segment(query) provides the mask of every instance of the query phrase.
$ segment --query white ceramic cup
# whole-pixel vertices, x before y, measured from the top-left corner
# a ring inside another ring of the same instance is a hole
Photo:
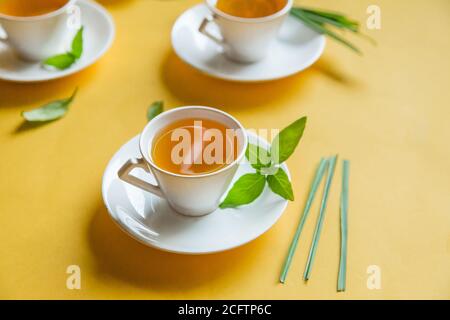
[[[69,10],[76,2],[76,0],[68,0],[64,6],[52,12],[40,16],[22,17],[10,16],[0,13],[0,41],[4,42],[12,48],[19,58],[29,61],[41,61],[55,54],[61,53],[62,45],[68,34],[70,34],[70,29],[68,24]]]
[[[231,182],[245,153],[247,142],[247,136],[243,127],[235,118],[224,112],[214,108],[198,106],[188,106],[173,109],[160,114],[149,122],[140,135],[140,147],[141,157],[128,160],[118,172],[119,178],[137,187],[166,199],[173,209],[180,213],[190,216],[201,216],[212,212],[217,209],[221,199]],[[218,170],[210,173],[195,175],[183,175],[170,172],[159,167],[153,162],[150,152],[154,137],[164,128],[174,122],[185,118],[208,119],[221,123],[230,129],[236,130],[238,148],[238,154],[235,160]],[[136,168],[141,168],[153,175],[158,184],[154,185],[131,175],[131,171]]]
[[[207,16],[202,22],[199,28],[199,32],[203,34],[222,48],[225,55],[232,60],[239,62],[248,63],[256,62],[264,58],[267,54],[273,41],[276,37],[280,27],[293,5],[293,0],[286,0],[286,4],[284,8],[277,12],[271,15],[259,18],[245,18],[233,16],[223,12],[216,8],[216,4],[217,0],[206,0],[206,4],[211,12],[211,15]],[[215,23],[218,27],[220,32],[219,36],[212,33],[207,27],[210,23]]]

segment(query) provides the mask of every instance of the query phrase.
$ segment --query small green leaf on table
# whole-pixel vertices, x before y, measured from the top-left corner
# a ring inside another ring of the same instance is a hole
[[[164,108],[164,102],[162,101],[154,101],[149,107],[147,111],[147,118],[149,122],[151,120],[158,115],[163,112]]]
[[[65,99],[62,99],[50,102],[44,105],[39,108],[26,112],[22,112],[22,115],[25,120],[29,122],[43,122],[55,120],[60,118],[64,116],[67,112],[69,107],[76,95],[77,88],[70,97]]]

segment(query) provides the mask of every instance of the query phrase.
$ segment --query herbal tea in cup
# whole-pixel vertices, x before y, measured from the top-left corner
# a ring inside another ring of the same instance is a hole
[[[68,0],[0,0],[0,14],[17,17],[28,17],[44,15],[51,12],[55,11],[63,7],[67,4]]]
[[[64,50],[64,45],[67,39],[71,35],[72,27],[69,21],[70,16],[68,13],[77,0],[0,0],[0,42],[4,43],[11,48],[16,55],[23,60],[36,62],[44,60]]]
[[[269,51],[272,42],[276,40],[278,32],[293,5],[293,0],[205,0],[206,5],[211,14],[205,14],[204,19],[200,25],[198,31],[221,48],[226,57],[234,61],[245,63],[252,63],[263,59]],[[213,29],[207,26],[216,24],[216,32],[212,32]]]
[[[244,159],[247,143],[247,135],[242,125],[230,115],[220,110],[214,108],[198,106],[187,106],[177,108],[161,113],[150,121],[141,133],[139,141],[139,155],[133,155],[118,171],[119,178],[127,183],[165,199],[174,210],[189,216],[201,216],[212,212],[218,208],[221,198],[229,187],[242,159]],[[142,179],[131,172],[138,168],[147,172],[147,175],[153,175],[154,180]]]
[[[223,12],[233,16],[245,18],[259,18],[271,15],[283,9],[287,5],[287,0],[218,0],[216,3],[216,7]]]
[[[208,119],[203,119],[187,118],[172,123],[161,130],[156,136],[151,144],[151,156],[155,164],[162,169],[176,174],[187,175],[195,175],[209,173],[219,170],[223,168],[235,160],[237,156],[238,150],[237,138],[233,129],[227,128],[223,123]]]

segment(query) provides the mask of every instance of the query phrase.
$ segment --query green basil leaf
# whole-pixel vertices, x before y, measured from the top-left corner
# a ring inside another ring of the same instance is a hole
[[[62,117],[67,113],[69,105],[71,104],[77,92],[77,88],[71,97],[64,99],[53,101],[48,103],[44,105],[39,108],[25,112],[21,112],[24,119],[30,122],[42,122],[54,120],[58,119]]]
[[[252,167],[258,170],[264,167],[269,167],[271,164],[271,160],[269,151],[262,147],[261,146],[250,143],[248,143],[245,155],[247,159],[250,163]]]
[[[154,101],[149,107],[147,111],[147,118],[149,122],[151,120],[158,115],[163,112],[164,108],[164,102],[162,101]]]
[[[282,168],[278,168],[277,172],[273,175],[268,175],[267,177],[267,181],[270,188],[273,192],[279,195],[283,198],[292,201],[294,200],[294,196],[292,188],[292,186],[286,173]]]
[[[76,34],[72,42],[71,48],[71,52],[60,54],[47,58],[43,63],[44,65],[48,65],[56,68],[60,70],[66,69],[73,65],[81,56],[83,52],[83,33],[84,27],[81,27]]]
[[[248,204],[252,202],[257,199],[264,189],[266,180],[264,176],[257,173],[250,173],[242,176],[236,181],[226,197],[219,207],[223,209],[224,208],[234,208],[238,206]]]
[[[276,164],[281,163],[287,160],[295,150],[303,134],[307,119],[306,117],[302,117],[291,124],[287,127],[280,131],[278,135],[274,139],[272,143],[271,150],[271,155],[272,159]]]
[[[74,56],[70,53],[64,53],[66,54],[62,54],[56,55],[45,60],[44,63],[46,65],[52,66],[58,69],[63,70],[69,68],[76,60],[75,56]]]
[[[71,50],[71,54],[77,59],[78,59],[82,56],[83,50],[83,33],[84,27],[82,26],[78,31],[74,38],[72,42]]]

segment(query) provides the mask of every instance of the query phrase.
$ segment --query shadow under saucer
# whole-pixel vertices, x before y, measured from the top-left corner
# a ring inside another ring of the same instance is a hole
[[[254,266],[262,252],[267,241],[268,235],[264,235],[260,238],[248,244],[230,251],[206,255],[184,255],[160,251],[146,246],[126,235],[110,218],[106,208],[102,205],[93,216],[88,233],[89,244],[97,262],[97,276],[107,278],[112,277],[139,287],[161,291],[172,292],[176,290],[187,290],[219,278],[228,277],[230,282],[237,281],[245,275],[245,269],[250,269]],[[237,270],[244,270],[244,272],[234,272]]]
[[[305,89],[306,82],[314,72],[314,69],[309,69],[295,75],[282,79],[264,82],[247,83],[228,81],[214,78],[204,74],[183,62],[172,50],[167,56],[162,66],[162,79],[164,83],[174,96],[187,105],[202,105],[218,107],[227,110],[258,107],[271,101],[281,102],[293,95],[297,95]]]
[[[0,108],[9,107],[20,107],[22,110],[25,106],[41,102],[45,103],[49,101],[53,98],[58,99],[71,94],[75,88],[90,80],[95,74],[97,70],[98,64],[94,64],[86,69],[75,74],[62,78],[43,82],[27,83],[20,83],[0,80]]]

